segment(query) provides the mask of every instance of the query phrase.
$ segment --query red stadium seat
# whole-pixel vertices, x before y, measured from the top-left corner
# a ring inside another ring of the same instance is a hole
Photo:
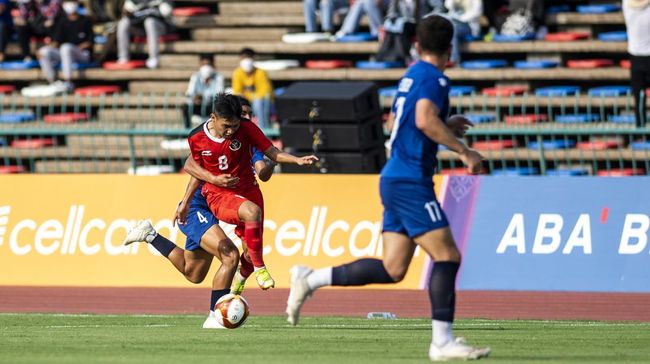
[[[600,176],[609,176],[616,177],[625,176],[644,175],[646,174],[645,170],[641,168],[622,168],[620,169],[613,169],[606,171],[598,171],[597,175]]]
[[[631,64],[630,60],[621,60],[620,63],[621,68],[628,69],[630,69],[631,68]]]
[[[522,94],[528,90],[526,87],[520,86],[498,86],[496,87],[486,88],[482,90],[482,94],[489,96],[507,96],[518,95]]]
[[[546,114],[524,114],[522,115],[509,115],[505,117],[506,124],[534,124],[540,122],[547,121],[548,119]]]
[[[584,150],[600,150],[615,149],[621,147],[621,142],[616,140],[598,140],[596,141],[590,141],[580,142],[576,144],[577,149]]]
[[[45,123],[56,124],[69,124],[74,123],[80,121],[87,121],[89,116],[85,113],[61,113],[59,114],[51,114],[44,116]]]
[[[613,61],[609,59],[586,59],[584,60],[569,60],[567,63],[567,67],[570,68],[589,69],[605,67],[610,67],[614,65]]]
[[[8,174],[23,173],[27,171],[25,167],[21,165],[8,165],[4,166],[0,166],[0,174]]]
[[[105,62],[102,66],[104,69],[111,70],[127,70],[140,68],[144,68],[146,65],[146,60],[132,60],[124,63],[121,63],[114,61]]]
[[[180,7],[174,8],[172,12],[173,16],[186,17],[190,16],[210,14],[210,9],[207,7],[202,7],[198,6],[196,7]]]
[[[0,93],[5,94],[14,92],[16,89],[17,88],[13,85],[0,85]]]
[[[78,95],[89,96],[98,96],[107,94],[118,93],[120,90],[119,86],[115,85],[96,85],[94,86],[90,86],[82,87],[75,89],[74,93]]]
[[[456,168],[441,169],[438,174],[447,175],[468,175],[467,169],[462,167],[461,167]]]
[[[512,139],[505,139],[503,140],[495,140],[481,141],[477,141],[472,144],[472,148],[483,151],[494,150],[508,149],[513,148],[517,146],[517,142]]]
[[[590,34],[586,32],[559,32],[555,33],[549,33],[543,38],[547,41],[571,41],[589,39]]]
[[[41,148],[49,146],[53,146],[56,145],[56,140],[53,138],[33,138],[31,139],[15,140],[11,143],[11,147],[21,149],[26,149]]]
[[[178,34],[175,34],[171,33],[173,34],[169,34],[161,35],[159,38],[159,42],[162,43],[166,43],[178,41],[180,38]],[[133,38],[133,43],[138,44],[145,44],[147,40],[146,36],[136,36],[134,37]]]
[[[345,68],[353,66],[353,62],[348,60],[309,60],[305,62],[305,67],[309,69],[328,69]]]

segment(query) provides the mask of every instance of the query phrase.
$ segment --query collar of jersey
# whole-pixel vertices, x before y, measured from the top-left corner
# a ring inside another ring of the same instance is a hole
[[[224,142],[225,138],[217,138],[212,135],[209,131],[207,126],[209,122],[205,122],[203,126],[204,131],[207,136],[213,141],[218,143],[222,143]]]

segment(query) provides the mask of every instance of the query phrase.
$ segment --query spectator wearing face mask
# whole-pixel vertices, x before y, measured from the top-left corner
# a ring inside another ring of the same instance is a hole
[[[255,67],[254,63],[255,53],[251,48],[245,48],[240,51],[240,62],[239,67],[234,70],[232,77],[232,90],[233,94],[242,96],[249,100],[253,106],[253,111],[257,118],[257,124],[262,129],[270,127],[270,110],[273,91],[272,85],[265,71]]]
[[[73,63],[90,62],[92,59],[92,51],[94,35],[91,22],[89,18],[78,13],[78,1],[74,0],[65,0],[62,5],[65,15],[56,22],[53,29],[52,42],[48,45],[41,48],[38,52],[39,60],[44,76],[50,84],[55,83],[56,77],[56,71],[55,66],[60,63],[63,75],[63,81],[68,91],[72,91],[73,87],[71,82],[72,74],[72,67]]]
[[[183,105],[183,115],[186,129],[190,127],[194,124],[198,124],[204,121],[205,117],[210,113],[210,109],[213,96],[224,91],[224,78],[221,74],[217,72],[214,66],[214,58],[212,54],[201,54],[199,60],[199,70],[191,75],[186,94],[188,98],[187,103]],[[193,116],[197,116],[197,122],[192,122]]]
[[[32,37],[48,37],[52,34],[54,25],[56,20],[61,14],[61,0],[19,0],[18,3],[19,16],[14,20],[19,43],[21,48],[21,55],[24,61],[31,61],[32,59],[30,48],[30,41]]]

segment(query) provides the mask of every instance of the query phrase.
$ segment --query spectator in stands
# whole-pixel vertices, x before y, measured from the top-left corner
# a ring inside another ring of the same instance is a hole
[[[0,0],[0,62],[4,61],[5,53],[6,46],[11,36],[13,29],[13,19],[11,14],[12,4],[9,0]]]
[[[304,17],[305,21],[306,32],[318,32],[316,17],[318,9],[320,13],[321,28],[322,32],[329,33],[333,33],[333,20],[335,12],[348,7],[348,0],[303,0]]]
[[[480,36],[480,18],[483,13],[483,5],[482,0],[445,0],[445,4],[446,12],[438,14],[449,19],[454,26],[454,35],[452,39],[452,49],[450,61],[457,64],[461,61],[460,52],[460,44],[468,35],[476,36]]]
[[[38,52],[40,65],[45,77],[50,84],[55,83],[56,77],[56,70],[55,66],[60,62],[62,70],[64,83],[68,91],[72,91],[73,87],[71,81],[73,63],[82,62],[86,63],[92,60],[93,41],[94,37],[91,20],[89,18],[78,13],[78,7],[79,5],[77,0],[64,0],[62,6],[65,13],[65,16],[58,19],[54,26],[52,36],[52,43],[41,48]]]
[[[339,37],[354,33],[356,32],[363,15],[367,14],[369,21],[370,33],[375,36],[379,36],[379,31],[383,23],[384,14],[388,8],[390,1],[388,0],[356,0],[345,18],[340,30],[335,34]]]
[[[647,102],[648,94],[646,90],[650,85],[650,0],[623,0],[623,12],[627,29],[628,41],[628,52],[630,53],[631,69],[631,86],[635,101],[635,118],[637,127],[645,127],[647,120]]]
[[[545,23],[545,17],[544,0],[509,0],[508,5],[508,10],[504,17],[496,17],[498,25],[499,33],[506,35],[517,35],[536,34],[536,39],[543,39],[548,32]]]
[[[240,95],[246,98],[252,103],[254,113],[257,118],[257,124],[262,129],[270,127],[270,115],[271,101],[273,93],[272,85],[265,71],[258,68],[254,65],[255,52],[249,48],[245,48],[240,51],[240,62],[239,67],[234,70],[232,77],[232,90],[233,94]]]
[[[98,63],[102,63],[116,52],[116,33],[117,23],[121,17],[124,0],[81,0],[80,2],[86,10],[88,15],[93,22],[95,34],[105,37],[101,51],[95,54],[95,59]]]
[[[21,55],[24,61],[31,61],[32,57],[30,49],[30,41],[32,37],[42,37],[47,39],[52,33],[53,27],[57,18],[61,15],[61,0],[19,0],[19,16],[14,20],[19,43],[21,48]]]
[[[188,97],[188,102],[182,106],[186,129],[194,124],[198,124],[204,121],[204,117],[211,112],[210,108],[212,101],[214,95],[224,92],[224,77],[214,68],[214,58],[212,54],[202,54],[199,58],[199,69],[191,76],[186,94]],[[191,122],[195,114],[199,117],[198,122]]]
[[[117,32],[118,54],[118,62],[125,63],[130,60],[130,56],[129,47],[131,34],[140,35],[146,33],[149,56],[146,62],[146,66],[151,69],[159,68],[159,37],[167,33],[173,25],[172,20],[172,7],[169,1],[165,0],[126,0],[123,9],[123,15],[118,24]]]

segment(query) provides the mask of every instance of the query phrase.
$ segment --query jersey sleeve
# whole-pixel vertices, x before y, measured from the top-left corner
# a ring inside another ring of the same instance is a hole
[[[252,155],[251,164],[254,165],[255,165],[256,162],[264,160],[264,154],[256,148],[254,146],[252,149]]]
[[[249,122],[241,122],[242,128],[245,128],[246,135],[250,142],[251,146],[255,147],[260,151],[265,151],[272,146],[272,143],[257,126],[253,123]]]
[[[449,92],[449,81],[445,76],[435,78],[431,78],[424,80],[416,92],[416,102],[422,99],[427,99],[432,102],[441,110],[445,107]]]
[[[201,155],[201,153],[199,143],[195,134],[189,136],[188,139],[189,144],[192,158],[195,160],[198,165],[203,166]]]

